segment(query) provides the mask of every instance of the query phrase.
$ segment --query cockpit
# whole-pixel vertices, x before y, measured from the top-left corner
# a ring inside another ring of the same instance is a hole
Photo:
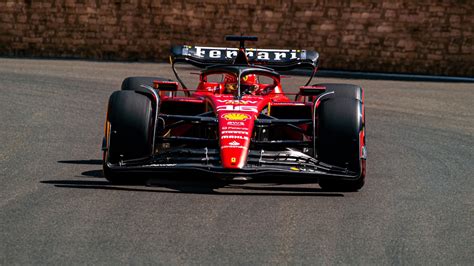
[[[211,92],[215,94],[231,94],[235,96],[242,95],[252,95],[256,96],[261,95],[267,95],[273,93],[281,93],[280,77],[279,74],[271,70],[264,68],[254,68],[234,66],[217,66],[206,69],[202,72],[198,89],[198,91],[204,91]]]

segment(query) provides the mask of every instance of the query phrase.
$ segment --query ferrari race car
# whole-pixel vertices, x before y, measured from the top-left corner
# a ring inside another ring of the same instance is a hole
[[[105,135],[102,146],[104,175],[110,182],[122,182],[135,176],[126,173],[152,173],[156,176],[184,173],[217,177],[228,181],[237,180],[242,181],[276,177],[307,182],[318,182],[324,190],[356,191],[364,185],[366,162],[364,91],[360,86],[345,84],[310,84],[317,67],[319,54],[313,51],[301,50],[253,49],[245,48],[245,41],[257,41],[255,36],[227,36],[225,40],[241,42],[239,48],[223,48],[192,46],[176,46],[172,48],[171,63],[177,81],[159,77],[128,77],[123,81],[121,89],[110,96],[105,125]],[[282,87],[280,72],[303,68],[313,69],[308,82],[293,94],[285,93]],[[188,64],[201,69],[197,88],[188,88],[176,71],[175,63]]]

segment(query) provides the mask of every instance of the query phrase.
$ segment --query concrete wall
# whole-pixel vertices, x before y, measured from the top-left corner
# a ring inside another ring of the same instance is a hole
[[[169,47],[173,44],[231,45],[223,41],[224,34],[237,34],[258,35],[260,40],[255,47],[315,49],[321,53],[321,68],[367,71],[474,76],[474,53],[473,44],[474,0],[337,0],[314,1],[302,0],[202,0],[173,0],[0,0],[0,55],[9,56],[65,57],[120,60],[165,60],[169,54]]]

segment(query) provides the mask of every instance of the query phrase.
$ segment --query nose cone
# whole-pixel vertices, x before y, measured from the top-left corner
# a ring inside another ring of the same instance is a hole
[[[262,109],[267,103],[259,96],[243,96],[242,99],[236,99],[230,95],[215,95],[212,99],[219,122],[220,151],[222,167],[230,169],[242,169],[246,164],[255,120]]]
[[[252,112],[234,111],[223,111],[218,113],[219,117],[219,126],[220,142],[222,166],[225,168],[241,169],[246,163],[251,136],[256,115]]]

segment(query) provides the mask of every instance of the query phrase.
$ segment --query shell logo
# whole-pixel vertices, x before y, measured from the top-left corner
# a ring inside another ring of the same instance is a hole
[[[234,100],[228,100],[230,101],[226,101],[225,104],[233,104],[240,105],[238,104],[245,105],[246,105],[250,102],[246,101]]]
[[[223,115],[222,114],[222,118],[225,118],[226,120],[237,121],[244,121],[250,118],[250,116],[246,114],[240,113],[228,113]]]

